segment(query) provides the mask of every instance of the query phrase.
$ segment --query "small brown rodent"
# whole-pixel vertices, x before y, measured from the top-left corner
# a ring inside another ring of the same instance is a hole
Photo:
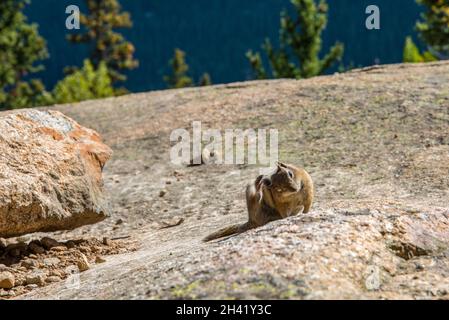
[[[312,205],[314,194],[313,182],[310,176],[304,169],[288,164],[278,162],[276,171],[271,176],[259,176],[254,183],[248,185],[246,189],[246,197],[248,212],[248,222],[227,227],[207,236],[203,241],[209,241],[228,236],[241,233],[251,229],[259,227],[273,221],[295,215],[301,212],[308,213]]]

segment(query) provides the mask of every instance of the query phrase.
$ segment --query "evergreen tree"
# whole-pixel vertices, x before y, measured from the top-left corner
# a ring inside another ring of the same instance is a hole
[[[76,43],[83,43],[92,45],[92,51],[90,55],[90,60],[95,68],[98,68],[101,62],[104,61],[108,70],[111,81],[114,85],[118,82],[127,80],[123,72],[138,67],[138,62],[134,57],[135,47],[120,34],[114,31],[119,28],[128,28],[132,27],[132,22],[128,12],[123,12],[118,0],[86,0],[88,10],[88,14],[81,14],[80,18],[80,22],[84,29],[84,33],[78,34],[73,34],[68,36],[69,41]]]
[[[271,76],[275,78],[307,78],[322,74],[337,61],[341,60],[344,50],[343,44],[337,42],[323,58],[319,58],[322,47],[322,33],[327,25],[327,19],[328,7],[325,0],[320,0],[318,4],[315,0],[290,0],[296,12],[297,18],[291,18],[285,9],[281,14],[280,27],[280,45],[279,49],[275,49],[269,39],[266,40],[262,47],[267,55],[271,70]],[[260,53],[256,53],[248,51],[247,56],[257,79],[267,78],[268,74],[264,67]]]
[[[193,78],[188,75],[189,67],[185,60],[186,53],[176,47],[173,58],[169,61],[169,65],[171,68],[171,75],[164,76],[164,80],[169,88],[180,88],[196,86],[195,85]],[[198,85],[201,86],[207,86],[212,84],[211,78],[208,73],[204,73],[199,80]]]
[[[204,73],[199,80],[199,84],[197,85],[202,86],[208,86],[212,84],[212,81],[210,76],[209,73]]]
[[[23,12],[24,7],[29,4],[29,0],[0,0],[0,109],[4,109],[28,107],[34,106],[42,102],[42,95],[46,94],[43,84],[38,80],[27,80],[30,75],[43,69],[42,65],[37,64],[39,60],[47,58],[48,54],[45,40],[38,34],[38,25],[28,23],[27,19]]]
[[[426,11],[422,15],[422,21],[417,23],[417,29],[423,41],[430,47],[431,51],[443,58],[449,58],[449,0],[417,0],[418,2],[426,7]]]
[[[113,95],[114,91],[105,61],[101,61],[97,69],[95,69],[92,63],[87,59],[86,59],[82,68],[67,76],[56,85],[52,94],[54,103],[69,103],[92,99],[105,98]]]
[[[179,49],[175,49],[174,56],[169,62],[169,64],[172,70],[172,74],[164,77],[164,80],[167,84],[169,88],[180,88],[193,86],[193,79],[187,75],[189,67],[185,61],[185,52]]]
[[[21,81],[16,84],[13,91],[10,92],[5,101],[3,109],[13,109],[26,108],[38,106],[44,106],[49,105],[53,103],[51,93],[47,92],[44,85],[40,80],[33,79],[27,82]]]
[[[412,37],[407,37],[406,40],[403,53],[403,61],[407,63],[413,63],[428,62],[438,60],[428,51],[427,51],[421,54],[419,49],[415,43],[413,41]]]

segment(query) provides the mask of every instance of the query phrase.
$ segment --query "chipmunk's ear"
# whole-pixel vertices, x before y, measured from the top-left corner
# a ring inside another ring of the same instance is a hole
[[[280,172],[281,170],[282,172],[282,165],[281,167],[280,162],[276,162],[276,167],[277,165],[276,170],[276,174]]]
[[[277,163],[276,161],[276,163],[279,169],[280,168],[289,168],[287,167],[289,166],[284,163],[278,161]]]

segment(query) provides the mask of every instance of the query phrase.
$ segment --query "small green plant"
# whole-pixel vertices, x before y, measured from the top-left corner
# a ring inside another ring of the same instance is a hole
[[[87,59],[86,59],[82,68],[67,76],[56,85],[52,93],[52,98],[54,103],[69,103],[92,99],[104,98],[114,95],[114,89],[105,62],[101,62],[96,70],[92,63]]]
[[[412,39],[409,35],[406,39],[403,52],[403,61],[407,63],[414,63],[427,62],[436,61],[437,59],[428,51],[421,53],[419,49]]]
[[[204,73],[201,77],[198,84],[200,86],[207,86],[212,85],[212,81],[210,76],[209,73]]]

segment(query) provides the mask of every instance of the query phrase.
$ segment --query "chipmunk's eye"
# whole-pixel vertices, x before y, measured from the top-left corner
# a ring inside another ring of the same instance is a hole
[[[288,171],[288,175],[292,180],[293,178],[293,173],[290,171]]]
[[[272,185],[272,183],[270,179],[266,179],[265,178],[264,183],[267,187],[271,187]]]

